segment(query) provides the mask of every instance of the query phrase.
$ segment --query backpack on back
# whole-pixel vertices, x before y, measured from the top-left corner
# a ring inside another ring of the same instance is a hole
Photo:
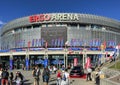
[[[66,81],[66,78],[65,73],[62,78],[62,80]]]
[[[8,78],[8,75],[6,71],[3,71],[2,76],[3,79]]]

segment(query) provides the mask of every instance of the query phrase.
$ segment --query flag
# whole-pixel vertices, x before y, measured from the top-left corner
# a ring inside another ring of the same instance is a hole
[[[38,46],[41,47],[41,39],[39,39]]]
[[[36,39],[35,46],[36,47],[38,47],[38,39]]]
[[[64,41],[62,37],[61,40],[60,46],[63,47],[64,43]]]
[[[26,58],[26,70],[29,70],[29,60],[30,59]]]
[[[23,47],[25,47],[25,39],[23,42]]]
[[[89,45],[91,48],[92,44],[92,40],[89,41]]]
[[[30,43],[32,42],[28,41],[28,49],[30,47]]]
[[[73,45],[75,48],[76,44],[76,42],[75,44],[76,40],[77,39],[73,39]]]
[[[104,49],[106,49],[106,41],[103,42]]]
[[[44,39],[42,37],[41,41],[41,45],[43,48],[44,44]]]
[[[34,39],[32,39],[32,47],[34,47]]]
[[[73,47],[73,39],[71,39],[70,44],[71,47]]]
[[[52,39],[51,42],[51,46],[54,47],[54,39]]]
[[[87,56],[86,61],[85,67],[86,69],[91,67],[91,60],[89,56],[88,58]]]
[[[92,42],[92,46],[95,46],[95,39],[93,39]]]
[[[45,48],[49,47],[48,46],[48,42],[46,40],[45,44]]]
[[[58,46],[57,45],[57,38],[56,38],[54,43],[54,47]]]
[[[60,44],[60,38],[58,38],[58,42],[57,45],[59,48]]]
[[[13,68],[13,61],[14,60],[10,59],[10,70],[14,69]]]

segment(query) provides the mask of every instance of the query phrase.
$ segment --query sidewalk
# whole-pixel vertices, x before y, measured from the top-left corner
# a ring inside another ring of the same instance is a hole
[[[21,69],[19,70],[15,70],[11,71],[14,73],[14,77],[16,72],[16,71],[20,71],[24,76],[25,77],[25,81],[24,85],[33,85],[34,78],[32,76],[32,70],[28,71],[24,71]],[[87,83],[85,79],[75,78],[71,78],[70,81],[70,85],[96,85],[94,83],[96,82],[91,81],[87,81]],[[52,74],[49,82],[49,85],[56,85],[56,75],[54,74]],[[42,78],[42,76],[40,76],[40,85],[43,85]],[[41,72],[42,74],[42,69]]]

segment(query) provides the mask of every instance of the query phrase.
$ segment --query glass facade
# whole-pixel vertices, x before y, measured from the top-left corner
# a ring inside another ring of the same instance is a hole
[[[113,45],[111,46],[119,44],[120,38],[120,32],[115,28],[106,27],[94,25],[74,24],[67,24],[67,26],[63,26],[55,25],[57,26],[52,26],[52,23],[50,27],[40,27],[40,25],[38,26],[39,25],[32,27],[34,26],[29,26],[22,28],[21,27],[21,31],[8,31],[12,33],[10,33],[6,32],[5,34],[1,36],[2,41],[1,42],[1,49],[3,50],[15,48],[21,48],[28,47],[28,43],[30,47],[44,47],[45,45],[45,41],[47,41],[49,47],[64,47],[66,41],[69,41],[68,46],[91,46],[91,42],[92,44],[92,46],[99,46],[104,42],[106,42],[108,47],[109,45],[110,47],[109,43],[113,43]],[[116,29],[111,31],[110,29]],[[19,27],[18,30],[20,29]],[[26,30],[24,29],[27,28]],[[29,27],[31,28],[28,28]]]

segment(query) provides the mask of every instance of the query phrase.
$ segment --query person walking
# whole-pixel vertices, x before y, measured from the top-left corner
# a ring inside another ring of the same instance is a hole
[[[23,85],[24,84],[23,81],[23,74],[22,76],[21,72],[17,71],[16,74],[15,79],[16,85]]]
[[[48,85],[48,84],[50,77],[50,72],[48,68],[47,67],[45,68],[44,69],[42,74],[44,85]]]
[[[92,81],[91,74],[92,70],[89,66],[89,68],[87,68],[87,76],[86,81],[89,81],[87,80]]]
[[[69,76],[68,69],[64,69],[66,70],[64,72],[63,70],[62,77],[61,85],[69,85],[70,77]]]
[[[4,69],[0,68],[0,85],[1,85],[2,76],[2,72],[3,70]]]
[[[4,85],[8,85],[8,81],[9,73],[7,70],[8,69],[4,69],[2,72],[2,79],[1,84]]]
[[[96,79],[95,77],[96,83],[96,85],[100,85],[100,75],[102,74],[102,70],[101,72],[100,68],[98,68],[98,72],[96,74]]]
[[[61,85],[61,79],[62,77],[61,72],[62,71],[58,70],[57,75],[57,85]]]
[[[14,78],[13,72],[10,72],[9,78],[10,80],[10,85],[13,85],[13,76]]]
[[[40,70],[38,66],[35,66],[35,67],[32,72],[32,74],[34,78],[34,85],[39,85],[40,78],[39,77],[41,74]]]

